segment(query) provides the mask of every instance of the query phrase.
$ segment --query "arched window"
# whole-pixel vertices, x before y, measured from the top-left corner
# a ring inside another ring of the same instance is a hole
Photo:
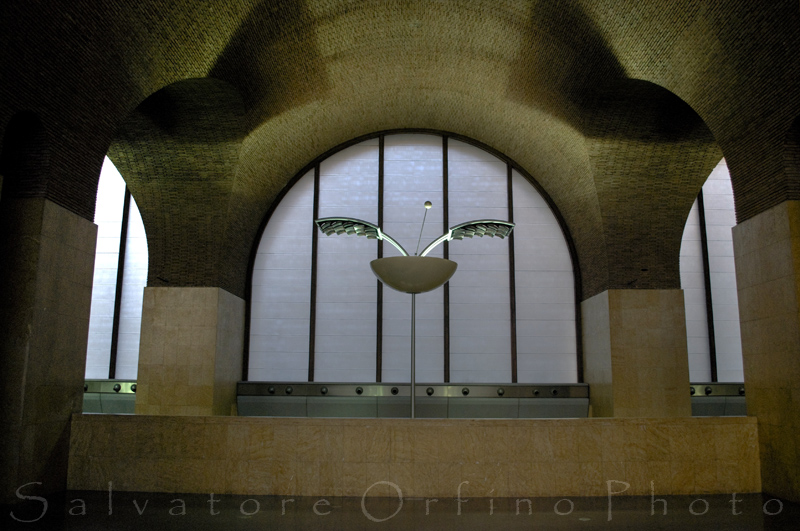
[[[148,256],[147,242],[142,219],[121,175],[111,161],[105,158],[99,181],[95,215],[95,222],[98,228],[85,377],[89,379],[137,379],[143,292],[147,280]]]
[[[685,226],[680,254],[681,285],[684,291],[690,376],[691,382],[744,382],[736,279],[731,228],[736,224],[732,185],[726,162],[723,158],[710,174],[691,210]]]
[[[510,220],[517,224],[511,239],[483,238],[454,241],[436,248],[431,256],[446,256],[458,263],[458,271],[444,287],[417,296],[417,381],[434,383],[451,382],[575,383],[579,380],[574,274],[569,248],[557,218],[536,188],[513,165],[470,143],[432,134],[391,134],[359,142],[329,155],[296,181],[268,218],[253,264],[250,305],[248,375],[249,381],[404,382],[410,381],[410,297],[382,285],[371,272],[369,262],[378,257],[400,254],[390,244],[365,238],[325,237],[312,222],[319,217],[344,216],[376,223],[412,253],[417,247],[426,200],[433,203],[421,236],[420,250],[455,224],[476,219]]]

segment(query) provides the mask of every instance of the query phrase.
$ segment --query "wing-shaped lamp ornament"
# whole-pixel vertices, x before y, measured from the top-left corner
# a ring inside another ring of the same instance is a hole
[[[371,262],[371,267],[376,276],[387,285],[399,291],[412,294],[430,291],[444,284],[455,272],[457,264],[449,260],[427,256],[434,248],[446,241],[485,236],[504,238],[510,235],[514,227],[513,223],[497,220],[479,220],[471,221],[454,226],[441,236],[429,244],[419,255],[411,256],[394,238],[383,232],[376,224],[353,218],[329,217],[315,220],[319,228],[325,235],[353,235],[386,241],[399,250],[402,256],[377,259]]]
[[[373,272],[383,283],[398,291],[412,294],[411,327],[411,418],[415,418],[415,295],[435,289],[447,282],[455,273],[457,266],[455,262],[442,258],[426,256],[436,247],[446,241],[485,236],[504,238],[510,235],[514,227],[513,223],[497,220],[475,220],[453,226],[444,234],[430,243],[419,255],[410,255],[396,240],[385,233],[375,224],[354,218],[336,217],[326,217],[315,221],[320,230],[328,236],[335,235],[353,235],[386,241],[399,250],[402,256],[380,258],[372,261],[370,265]],[[422,224],[423,229],[428,210],[432,206],[429,201],[424,204],[426,209]]]

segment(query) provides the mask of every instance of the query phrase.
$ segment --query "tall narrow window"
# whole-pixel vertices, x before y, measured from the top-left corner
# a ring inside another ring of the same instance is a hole
[[[450,242],[450,259],[458,263],[458,271],[450,281],[450,338],[451,382],[511,382],[511,341],[508,323],[510,319],[509,262],[508,241],[487,238],[479,241],[464,240]],[[449,144],[449,217],[451,226],[475,219],[508,219],[507,164],[482,149],[452,140]]]
[[[95,219],[98,229],[85,378],[91,379],[135,379],[138,371],[139,340],[141,323],[143,290],[146,284],[148,260],[146,237],[142,220],[135,202],[126,188],[125,181],[107,157],[103,165],[98,185]]]
[[[313,218],[314,186],[314,171],[301,178],[289,191],[275,210],[262,236],[253,269],[250,313],[249,378],[253,380],[304,381],[308,375],[312,238],[309,220]]]
[[[371,381],[375,378],[376,356],[376,307],[377,299],[376,280],[370,269],[369,262],[377,258],[377,241],[364,238],[332,238],[320,237],[318,244],[316,298],[315,381]],[[327,217],[340,215],[376,221],[378,213],[378,140],[374,139],[343,150],[320,163],[319,202],[319,217]],[[307,226],[309,231],[317,230],[312,221]]]
[[[693,206],[686,223],[681,250],[681,282],[686,303],[687,337],[691,381],[698,381],[743,382],[742,352],[738,310],[738,301],[731,229],[736,224],[732,185],[724,158],[714,169],[703,186],[700,196]]]
[[[443,233],[443,155],[441,138],[429,135],[392,135],[385,138],[384,189],[383,203],[384,217],[384,229],[410,253],[414,254],[420,240],[419,250]],[[387,288],[383,292],[383,369],[382,380],[386,382],[410,382],[409,354],[410,350],[410,319],[411,303],[409,295]],[[443,289],[417,295],[416,306],[417,364],[416,369],[418,382],[442,382],[444,357]],[[385,245],[384,256],[397,256],[401,254],[392,245]],[[425,214],[424,201],[430,201],[436,206]],[[439,245],[430,256],[442,257],[443,248]],[[423,215],[427,219],[424,229],[420,235]]]
[[[573,269],[568,247],[556,218],[544,199],[517,170],[512,173],[515,232],[515,276],[518,379],[519,383],[577,383],[577,335],[575,319],[575,285]]]

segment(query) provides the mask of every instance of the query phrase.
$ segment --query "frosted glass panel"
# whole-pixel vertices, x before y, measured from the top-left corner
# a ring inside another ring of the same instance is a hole
[[[314,181],[313,170],[300,179],[288,192],[273,213],[262,235],[254,265],[252,283],[249,359],[249,379],[255,381],[304,381],[308,379],[311,265],[312,234],[315,229],[313,222],[313,201]]]
[[[138,372],[138,363],[142,313],[143,291],[147,281],[148,267],[148,249],[145,231],[142,219],[135,201],[132,197],[130,203],[121,299],[117,351],[116,378],[123,379],[136,379]]]
[[[515,171],[512,174],[514,221],[516,307],[518,383],[577,383],[577,337],[575,325],[575,299],[573,270],[568,248],[560,227],[550,208],[538,192],[522,175]]]
[[[370,261],[377,258],[377,241],[362,237],[338,235],[326,236],[320,234],[318,242],[315,359],[315,381],[375,381],[376,362],[377,302],[377,281],[369,266]],[[323,161],[320,165],[319,217],[341,216],[357,218],[376,223],[378,211],[378,140],[374,139],[345,149]]]
[[[394,238],[411,254],[415,253],[425,212],[424,201],[432,201],[433,207],[428,210],[419,250],[444,233],[442,184],[443,166],[442,137],[427,135],[392,135],[385,138],[384,171],[384,217],[383,230]],[[411,296],[384,286],[383,324],[382,377],[383,382],[410,382],[410,326]],[[444,382],[444,361],[443,290],[440,288],[434,291],[416,296],[416,381],[433,383]],[[400,254],[393,246],[384,244],[384,256],[395,256]],[[429,256],[442,256],[442,247],[438,246]]]
[[[714,322],[718,380],[722,382],[735,382],[744,380],[736,282],[731,229],[736,224],[732,186],[726,162],[722,159],[703,186],[707,235],[709,248],[709,270],[714,318]]]
[[[125,189],[125,181],[107,157],[103,164],[99,180],[95,216],[94,222],[98,227],[89,329],[85,377],[92,379],[108,378],[118,263],[120,236]]]
[[[455,382],[511,382],[510,310],[508,241],[497,238],[474,238],[450,242],[450,258],[458,263],[458,270],[450,281],[450,381]],[[507,165],[487,152],[459,141],[449,141],[449,214],[451,226],[475,219],[508,219],[507,202]]]
[[[384,136],[382,220],[378,220],[379,139],[372,139],[344,149],[320,163],[319,216],[358,218],[377,223],[412,255],[456,224],[478,219],[508,220],[508,163],[472,145],[452,139],[448,141],[448,198],[444,197],[442,136],[421,134],[400,134]],[[519,382],[577,382],[577,339],[572,265],[565,239],[554,215],[534,187],[515,171],[512,178],[516,203],[516,272],[518,370]],[[254,380],[305,381],[308,377],[308,353],[310,322],[310,275],[313,208],[313,178],[310,172],[288,193],[270,219],[258,248],[252,281],[249,379]],[[378,254],[378,241],[352,236],[318,234],[313,380],[338,382],[375,381],[378,340],[378,282],[368,265]],[[460,265],[449,285],[450,382],[511,382],[511,329],[509,241],[489,237],[450,242],[448,255]],[[383,286],[381,334],[382,381],[404,383],[410,380],[411,296]],[[416,295],[417,382],[441,383],[444,379],[444,289]],[[420,238],[425,200],[433,203]],[[383,256],[396,256],[400,252],[384,242]],[[443,256],[444,246],[439,246],[430,256]],[[449,219],[445,227],[444,204],[447,199]]]
[[[680,263],[681,285],[684,293],[690,380],[696,382],[711,381],[710,356],[704,274],[703,270],[702,247],[698,206],[699,202],[695,201],[690,212],[685,226],[680,253]]]
[[[732,185],[724,158],[714,169],[703,186],[703,196],[707,242],[716,352],[717,378],[719,382],[739,382],[744,380],[736,282],[731,228],[736,224]],[[685,228],[681,250],[681,281],[686,302],[687,344],[689,353],[690,377],[691,381],[711,381],[711,377],[704,273],[703,269],[698,208],[697,201],[691,211]]]

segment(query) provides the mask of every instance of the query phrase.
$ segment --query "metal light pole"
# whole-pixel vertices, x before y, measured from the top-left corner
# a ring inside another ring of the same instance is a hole
[[[464,223],[451,227],[447,232],[429,244],[419,256],[410,256],[400,244],[381,230],[377,225],[362,220],[351,218],[332,217],[319,219],[314,222],[325,235],[342,234],[364,236],[372,239],[385,240],[399,250],[402,256],[389,257],[373,260],[370,264],[373,273],[385,284],[398,291],[411,294],[411,418],[415,418],[415,348],[416,344],[415,315],[416,294],[430,291],[439,287],[449,280],[456,271],[457,264],[447,259],[427,256],[430,251],[443,242],[458,239],[487,236],[505,238],[512,232],[515,224],[498,220],[477,220]],[[428,210],[432,205],[430,201],[426,201],[423,229]],[[417,247],[418,251],[422,233],[421,229]]]

